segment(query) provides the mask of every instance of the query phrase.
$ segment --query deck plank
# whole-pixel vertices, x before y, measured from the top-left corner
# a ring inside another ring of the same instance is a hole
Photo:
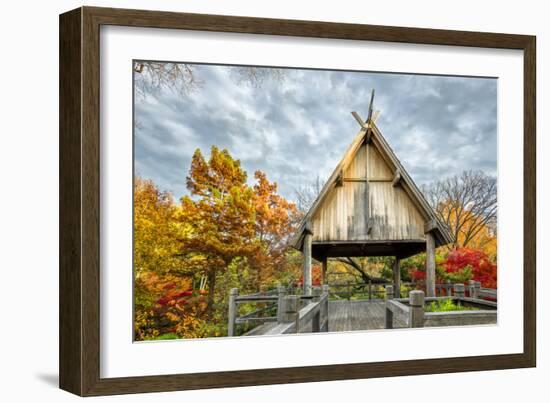
[[[385,301],[375,301],[361,300],[355,301],[339,300],[339,301],[329,301],[329,332],[335,332],[361,330],[365,330],[384,329],[385,325]],[[406,326],[404,321],[397,319],[394,324],[394,328],[401,328]]]

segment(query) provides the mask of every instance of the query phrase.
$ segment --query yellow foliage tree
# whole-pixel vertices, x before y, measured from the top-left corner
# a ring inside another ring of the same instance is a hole
[[[445,222],[452,232],[455,238],[455,242],[451,245],[453,249],[464,247],[480,250],[486,253],[492,261],[496,261],[497,245],[496,219],[488,220],[477,215],[467,208],[455,202],[448,202],[439,206],[438,211],[440,217],[444,217]]]

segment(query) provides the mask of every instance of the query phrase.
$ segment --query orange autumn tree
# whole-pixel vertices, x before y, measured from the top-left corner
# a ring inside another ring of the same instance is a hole
[[[182,198],[182,207],[181,218],[192,226],[191,235],[182,240],[181,247],[182,253],[188,256],[198,254],[204,257],[203,270],[208,279],[208,310],[211,314],[214,301],[217,277],[224,274],[227,269],[237,264],[241,272],[248,270],[254,272],[253,288],[257,290],[272,278],[276,271],[284,269],[289,238],[292,234],[296,211],[295,205],[277,194],[277,184],[269,182],[264,172],[255,171],[256,184],[251,188],[247,183],[247,175],[240,165],[240,161],[233,159],[227,150],[220,150],[214,145],[211,149],[210,159],[206,161],[199,149],[195,151],[186,184],[191,194]],[[238,284],[242,287],[247,284]]]
[[[220,150],[212,145],[210,158],[207,162],[198,148],[194,154],[186,183],[191,195],[182,197],[180,219],[190,225],[192,229],[189,235],[181,240],[180,249],[182,255],[188,257],[198,254],[203,257],[202,270],[208,281],[208,298],[206,315],[211,317],[214,303],[217,275],[225,271],[235,258],[248,255],[258,248],[254,240],[254,226],[255,212],[253,204],[253,191],[246,183],[247,175],[240,165],[240,161],[233,159],[227,150]]]
[[[277,184],[269,182],[265,174],[258,170],[254,175],[257,182],[253,188],[253,202],[255,213],[255,235],[260,246],[250,258],[250,262],[256,272],[256,288],[258,292],[261,285],[271,280],[275,280],[277,274],[283,272],[285,268],[290,269],[286,256],[289,249],[289,241],[298,219],[296,205],[288,201],[281,196],[277,194]]]

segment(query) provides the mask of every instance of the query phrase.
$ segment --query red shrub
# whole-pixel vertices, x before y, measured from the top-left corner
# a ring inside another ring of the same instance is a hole
[[[322,283],[322,270],[320,266],[316,265],[312,265],[312,286],[320,286]],[[303,274],[302,274],[299,279],[296,283],[297,286],[302,286],[303,284]]]
[[[187,291],[182,291],[174,293],[168,293],[164,295],[156,301],[158,305],[164,306],[168,305],[172,306],[176,304],[183,304],[187,303],[186,298],[193,296],[193,290],[185,290]]]
[[[482,251],[465,248],[458,248],[448,253],[444,263],[445,271],[451,273],[457,272],[469,266],[472,270],[473,280],[481,282],[482,287],[491,288],[497,288],[497,266],[491,262],[486,254]]]

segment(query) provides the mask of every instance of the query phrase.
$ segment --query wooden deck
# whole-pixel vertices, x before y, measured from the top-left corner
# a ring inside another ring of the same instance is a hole
[[[382,329],[386,329],[386,301],[378,299],[374,300],[328,300],[328,294],[324,294],[324,298],[320,301],[309,303],[302,301],[302,308],[294,307],[295,312],[288,321],[271,321],[258,326],[244,334],[248,336],[286,334],[295,333],[297,328],[300,333],[364,331]],[[412,306],[401,303],[405,300],[392,300],[388,308],[393,312],[392,328],[425,327],[460,326],[497,324],[497,303],[463,296],[459,297],[454,296],[453,299],[459,299],[462,303],[476,306],[480,309],[468,311],[434,312],[426,312],[418,305],[420,311],[412,310]],[[323,307],[315,306],[323,301]],[[422,291],[413,291],[420,294],[424,295]],[[287,331],[281,331],[277,328],[283,328]],[[328,310],[328,327],[326,320]],[[414,326],[407,326],[410,322]],[[284,311],[287,315],[289,311]]]
[[[374,301],[363,300],[353,301],[342,300],[338,301],[329,301],[329,332],[335,332],[361,330],[385,329],[385,302],[380,300],[372,300]],[[394,328],[405,327],[404,321],[395,320],[394,324]]]
[[[354,301],[342,300],[328,302],[328,332],[337,332],[381,329],[385,329],[385,301],[381,300],[356,300]],[[248,336],[253,336],[269,334],[277,327],[277,323],[272,322],[268,322],[253,329],[246,334]],[[312,323],[310,321],[300,326],[299,333],[312,333]],[[405,322],[394,316],[394,328],[402,328],[406,327]]]

